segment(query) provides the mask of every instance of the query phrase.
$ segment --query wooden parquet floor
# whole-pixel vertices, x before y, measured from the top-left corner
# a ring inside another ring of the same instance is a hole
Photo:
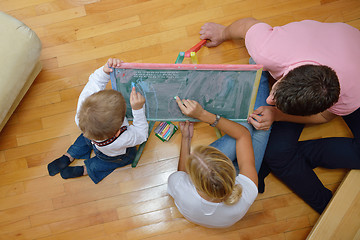
[[[178,132],[168,143],[164,143],[151,134],[143,155],[136,169],[129,167],[118,169],[96,186],[88,177],[64,180],[58,175],[50,177],[47,172],[47,164],[64,153],[80,132],[74,121],[77,99],[90,74],[110,57],[116,57],[128,62],[173,63],[179,52],[189,49],[199,41],[199,30],[203,23],[210,21],[226,24],[243,17],[254,17],[273,25],[281,25],[294,21],[309,19],[327,22],[344,22],[360,29],[360,0],[181,0],[177,1],[155,0],[0,0],[0,10],[12,15],[25,23],[37,33],[43,44],[41,59],[43,69],[5,127],[0,134],[0,239],[80,240],[149,239],[282,239],[290,240],[305,239],[319,215],[271,174],[266,180],[266,192],[260,195],[245,217],[233,226],[225,229],[207,229],[188,222],[177,210],[171,198],[166,192],[168,175],[176,170],[179,153],[180,136]],[[227,42],[214,49],[203,48],[198,53],[199,63],[210,64],[247,64],[249,56],[242,42],[237,43]],[[345,175],[347,170],[316,169],[317,174],[326,186],[335,191]],[[215,132],[205,124],[197,123],[193,145],[208,144],[216,138]],[[304,137],[312,137],[316,129],[310,128]],[[344,130],[336,129],[335,134],[341,134]]]

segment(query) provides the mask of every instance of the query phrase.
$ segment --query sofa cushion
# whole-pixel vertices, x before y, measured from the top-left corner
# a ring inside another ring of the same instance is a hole
[[[39,64],[39,58],[41,50],[41,43],[37,35],[28,27],[23,23],[13,17],[2,12],[0,12],[0,47],[1,51],[0,60],[0,131],[30,86],[41,69],[41,64]]]

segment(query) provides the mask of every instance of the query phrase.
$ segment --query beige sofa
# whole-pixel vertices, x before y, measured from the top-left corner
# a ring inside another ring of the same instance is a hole
[[[41,48],[41,43],[37,35],[28,27],[22,22],[7,14],[0,11],[0,131],[1,131],[27,91],[42,68],[39,59]]]

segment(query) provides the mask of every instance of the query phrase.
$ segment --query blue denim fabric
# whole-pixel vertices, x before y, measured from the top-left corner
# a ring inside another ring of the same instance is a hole
[[[92,145],[90,140],[86,138],[81,134],[74,143],[67,151],[70,155],[76,159],[86,159],[84,162],[89,176],[93,181],[96,184],[103,179],[117,168],[125,166],[131,164],[133,161],[137,152],[136,147],[127,148],[126,152],[125,154],[111,157],[106,155],[99,151],[96,147]],[[89,158],[92,150],[94,149],[95,157]]]
[[[240,124],[246,127],[249,131],[251,135],[254,152],[255,158],[255,166],[258,173],[263,160],[265,151],[271,130],[271,129],[266,131],[262,130],[257,130],[250,124],[246,122],[241,122]],[[209,145],[216,148],[222,152],[226,155],[232,160],[238,174],[239,170],[236,155],[236,140],[227,135],[226,135]],[[267,72],[263,72],[261,77],[254,109],[256,109],[261,106],[268,106],[266,99],[269,94],[269,85],[268,81],[269,73]],[[253,64],[254,63],[251,58],[249,63]]]

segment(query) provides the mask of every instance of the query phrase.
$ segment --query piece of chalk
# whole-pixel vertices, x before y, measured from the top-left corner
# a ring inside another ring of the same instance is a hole
[[[135,83],[133,82],[131,82],[132,88],[135,87]]]

